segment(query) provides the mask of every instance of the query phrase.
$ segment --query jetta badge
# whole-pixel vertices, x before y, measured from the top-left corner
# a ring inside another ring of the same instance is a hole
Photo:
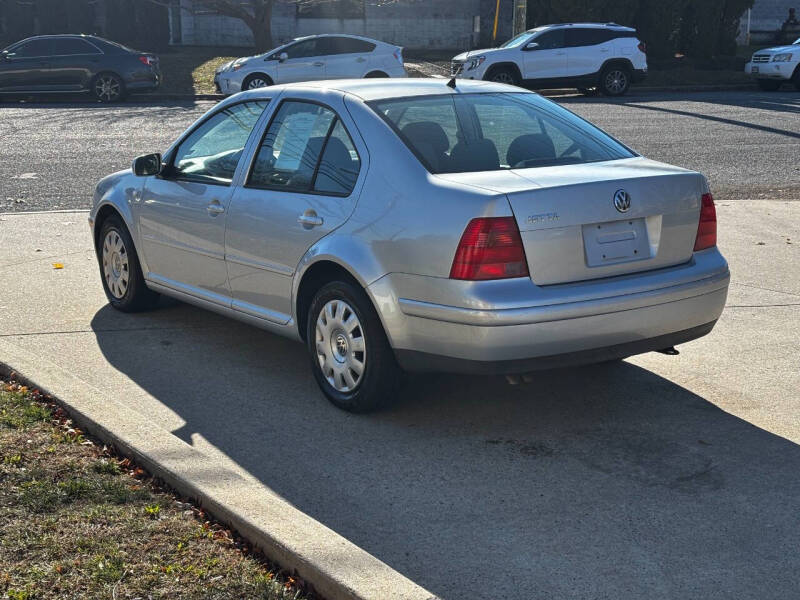
[[[615,192],[613,199],[613,202],[615,207],[619,212],[623,213],[628,211],[631,205],[631,197],[624,189],[620,189]]]

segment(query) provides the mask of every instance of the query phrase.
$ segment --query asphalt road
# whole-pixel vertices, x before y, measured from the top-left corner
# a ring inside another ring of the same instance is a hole
[[[705,172],[718,199],[800,199],[800,93],[789,91],[776,93],[736,92],[634,95],[618,100],[564,97],[557,100],[650,158]],[[155,105],[130,103],[117,106],[7,103],[0,106],[0,212],[78,208],[88,208],[95,183],[106,174],[128,166],[135,156],[164,149],[193,121],[214,105],[210,102]]]

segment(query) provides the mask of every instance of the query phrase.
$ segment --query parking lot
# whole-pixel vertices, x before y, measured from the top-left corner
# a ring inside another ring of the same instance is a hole
[[[645,355],[618,363],[538,373],[531,383],[510,387],[502,377],[411,376],[400,403],[377,415],[357,416],[337,411],[318,393],[302,346],[192,307],[170,302],[151,314],[123,315],[106,306],[83,212],[16,214],[10,213],[88,208],[95,181],[140,154],[161,150],[211,103],[125,106],[3,105],[0,123],[0,177],[4,182],[0,209],[0,311],[0,337],[103,390],[215,459],[265,484],[288,501],[442,598],[710,598],[792,598],[800,587],[800,358],[800,93],[729,93],[633,96],[618,101],[565,97],[558,100],[648,157],[699,170],[708,176],[718,205],[719,245],[731,264],[732,280],[726,311],[711,335],[681,347],[681,356]]]

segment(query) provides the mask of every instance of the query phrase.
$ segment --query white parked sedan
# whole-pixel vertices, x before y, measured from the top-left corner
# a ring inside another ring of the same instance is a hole
[[[350,35],[326,35],[298,38],[264,54],[237,59],[221,66],[216,72],[215,83],[220,92],[227,95],[247,90],[278,84],[329,79],[399,77],[407,77],[402,54],[402,48],[372,39]]]
[[[709,334],[724,308],[729,282],[728,265],[716,246],[716,212],[703,175],[646,159],[557,104],[515,87],[487,82],[459,81],[455,89],[440,79],[330,81],[278,86],[245,92],[221,102],[183,134],[164,155],[154,154],[137,158],[132,169],[111,175],[98,183],[90,216],[103,283],[110,304],[121,311],[145,310],[161,292],[306,343],[312,372],[325,396],[342,409],[365,412],[396,395],[402,370],[516,374],[536,369],[604,361],[670,347]]]

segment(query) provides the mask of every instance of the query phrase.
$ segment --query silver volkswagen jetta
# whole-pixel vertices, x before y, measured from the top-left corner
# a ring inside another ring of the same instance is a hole
[[[723,310],[729,282],[728,265],[716,247],[716,216],[712,197],[703,175],[646,159],[572,113],[535,94],[499,83],[429,80],[332,81],[280,86],[238,94],[217,105],[186,131],[165,153],[139,157],[130,170],[110,175],[98,184],[90,217],[104,287],[111,305],[126,312],[150,308],[160,292],[305,342],[318,386],[335,405],[350,411],[372,410],[395,396],[403,370],[484,373],[520,373],[545,368],[610,360],[674,346],[709,333]]]

